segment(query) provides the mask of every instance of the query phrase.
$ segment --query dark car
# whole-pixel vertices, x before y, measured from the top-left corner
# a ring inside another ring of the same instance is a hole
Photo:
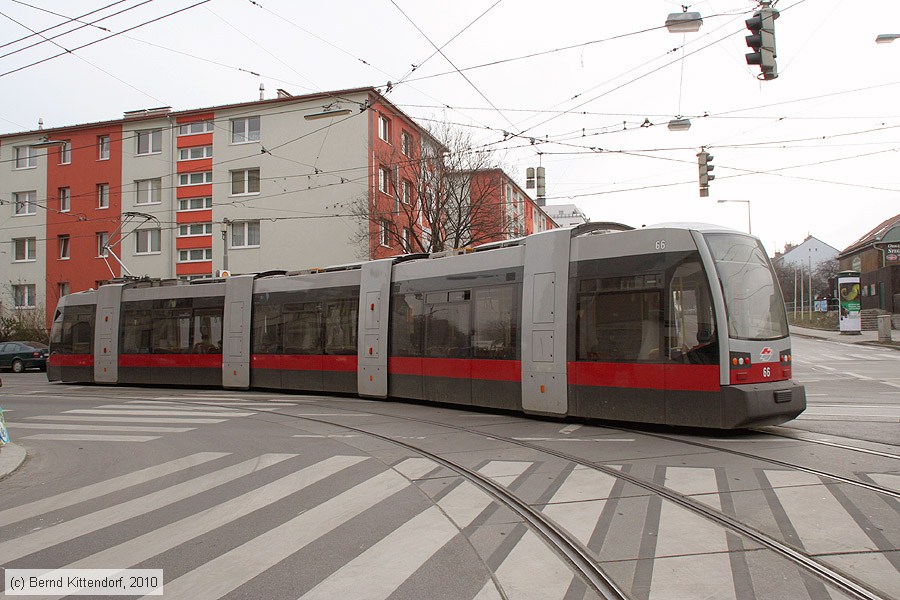
[[[16,373],[20,373],[28,369],[39,369],[44,372],[47,367],[47,360],[49,353],[49,348],[45,343],[26,341],[11,341],[9,342],[0,342],[0,369],[9,369]]]

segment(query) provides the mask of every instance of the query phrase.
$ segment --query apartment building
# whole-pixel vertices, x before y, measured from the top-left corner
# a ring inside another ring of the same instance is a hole
[[[121,276],[193,279],[219,274],[308,269],[410,252],[412,238],[429,240],[434,226],[445,227],[446,218],[420,209],[434,196],[428,189],[448,177],[440,162],[447,149],[372,87],[296,96],[279,90],[276,98],[183,111],[163,107],[126,112],[121,119],[0,135],[0,311],[45,309],[48,323],[59,298]],[[509,223],[507,230],[476,242],[495,241],[546,229],[553,223],[505,173],[498,169],[461,175],[476,183],[490,181],[489,218]]]

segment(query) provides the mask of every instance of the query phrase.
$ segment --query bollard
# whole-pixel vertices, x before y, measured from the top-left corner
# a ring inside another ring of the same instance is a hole
[[[891,315],[877,315],[878,342],[888,343],[892,342],[892,326]]]

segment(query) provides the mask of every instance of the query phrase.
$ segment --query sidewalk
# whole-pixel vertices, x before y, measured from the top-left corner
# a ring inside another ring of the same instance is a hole
[[[24,448],[13,443],[10,443],[0,447],[0,480],[1,480],[16,470],[24,461],[26,457],[26,452]]]
[[[838,331],[830,330],[823,330],[790,325],[790,332],[792,336],[804,337],[818,339],[876,346],[900,349],[900,331],[892,331],[892,343],[882,343],[878,341],[878,331],[863,331],[857,335],[843,334]]]

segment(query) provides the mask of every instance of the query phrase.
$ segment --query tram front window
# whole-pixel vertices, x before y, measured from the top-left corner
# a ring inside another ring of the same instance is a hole
[[[782,338],[789,335],[785,310],[781,292],[765,253],[756,239],[738,234],[707,234],[705,238],[714,260],[724,297],[728,319],[729,336],[736,339],[755,340],[769,340]]]

